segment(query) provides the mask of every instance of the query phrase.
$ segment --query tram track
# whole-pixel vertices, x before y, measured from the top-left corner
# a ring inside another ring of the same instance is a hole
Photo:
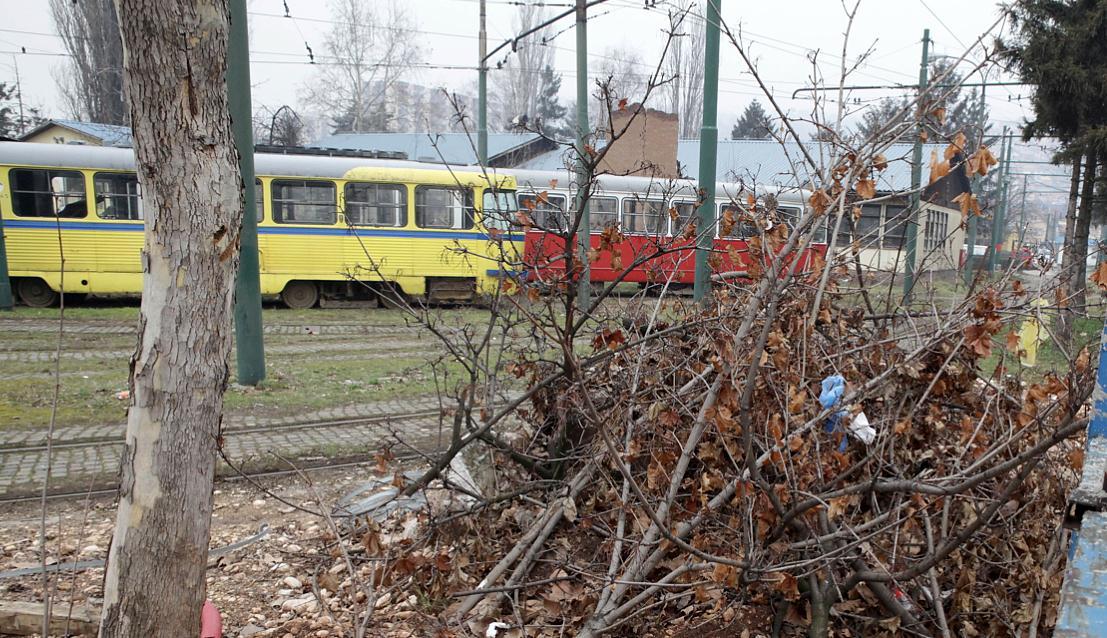
[[[295,463],[295,468],[280,470],[269,467],[242,471],[247,477],[259,478],[289,475],[301,471],[350,467],[370,462],[389,435],[380,429],[387,426],[390,431],[407,430],[409,451],[397,458],[417,458],[420,452],[431,453],[440,447],[437,419],[442,412],[437,408],[347,418],[308,420],[296,422],[266,424],[230,429],[224,432],[224,452],[230,460],[217,471],[217,480],[231,480],[240,474],[230,463],[242,468],[257,464],[257,459],[266,459],[275,452],[282,463],[287,459]],[[51,456],[79,456],[84,449],[92,449],[103,456],[104,448],[112,448],[111,460],[92,470],[84,467],[52,479],[58,487],[47,494],[51,500],[109,494],[115,491],[117,485],[118,459],[124,439],[121,435],[55,442],[50,447]],[[42,476],[31,476],[28,480],[16,481],[0,488],[0,504],[21,502],[41,498]],[[47,452],[46,444],[8,446],[0,450],[0,466],[30,458],[41,463]],[[335,453],[333,447],[347,445],[347,451]]]
[[[436,409],[379,415],[336,419],[326,419],[287,423],[270,423],[254,426],[228,428],[223,431],[224,436],[238,436],[250,434],[282,432],[309,429],[319,429],[370,425],[386,423],[397,420],[404,420],[437,416],[441,413]],[[126,439],[122,436],[104,436],[53,442],[49,447],[54,450],[75,449],[111,444],[122,444]],[[0,456],[11,454],[44,452],[49,448],[45,444],[21,446],[0,446]]]
[[[273,470],[233,473],[222,476],[216,475],[215,484],[232,483],[248,480],[260,480],[298,475],[304,473],[358,467],[376,463],[372,455],[367,453],[358,457],[348,457],[336,460],[326,460],[322,462],[300,462],[294,469]],[[94,486],[90,489],[68,490],[48,493],[45,498],[50,502],[109,496],[115,495],[118,491],[118,485],[110,487],[100,487]],[[0,505],[41,501],[42,497],[41,493],[12,496],[0,496]],[[402,462],[419,459],[421,455],[414,453],[402,453],[394,456],[394,460]]]

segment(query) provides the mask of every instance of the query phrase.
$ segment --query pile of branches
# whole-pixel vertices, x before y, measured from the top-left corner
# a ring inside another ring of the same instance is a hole
[[[534,359],[511,367],[532,384],[528,407],[516,413],[526,424],[514,439],[494,438],[499,496],[480,503],[472,518],[431,527],[422,546],[466,558],[463,571],[427,562],[427,569],[409,569],[395,586],[417,589],[433,581],[447,626],[481,635],[657,635],[657,630],[748,630],[773,635],[1030,635],[1052,628],[1064,549],[1061,527],[1066,492],[1080,471],[1084,407],[1094,379],[1086,349],[1074,357],[1068,374],[1023,381],[1019,372],[1017,326],[1031,309],[1020,285],[986,288],[948,311],[923,317],[872,317],[843,300],[832,277],[816,307],[817,274],[780,288],[771,278],[721,290],[710,307],[677,307],[662,299],[640,324],[616,323],[596,329],[589,361],[601,361],[548,384],[550,364]]]

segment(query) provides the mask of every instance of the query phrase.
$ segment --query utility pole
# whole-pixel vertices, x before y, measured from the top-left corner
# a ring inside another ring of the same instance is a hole
[[[968,219],[967,238],[967,248],[963,272],[965,283],[971,285],[974,275],[974,265],[975,249],[977,238],[977,215],[970,215]],[[978,111],[978,124],[980,135],[978,146],[984,146],[987,76],[987,70],[985,70],[981,90],[980,106]],[[982,192],[984,178],[980,176],[974,176],[972,186],[975,196],[979,198]]]
[[[24,111],[24,105],[22,97],[21,80],[18,61],[14,53],[12,57],[16,83],[16,91],[19,114],[19,127],[20,135],[26,134],[26,121]]]
[[[714,241],[716,222],[715,204],[717,151],[718,147],[717,112],[720,38],[720,10],[721,0],[707,0],[706,5],[707,10],[704,27],[706,31],[704,65],[703,113],[699,145],[699,179],[698,186],[700,201],[697,223],[694,281],[694,300],[705,301],[710,293],[710,270],[709,257]]]
[[[591,161],[586,150],[587,138],[589,129],[588,114],[587,24],[586,19],[587,0],[576,0],[576,79],[577,119],[578,187],[576,206],[580,214],[580,221],[577,234],[579,249],[580,278],[578,282],[578,304],[583,311],[589,306],[591,292],[589,256],[591,241],[590,214],[583,194],[590,176],[585,163]]]
[[[926,111],[922,98],[927,88],[928,75],[929,29],[924,29],[923,44],[919,76],[916,132],[913,150],[913,160],[911,173],[912,185],[912,193],[910,202],[911,210],[906,229],[906,253],[903,304],[909,303],[915,280],[915,275],[917,252],[917,228],[920,215],[921,200],[922,135],[924,131],[923,118]]]
[[[998,262],[998,255],[1000,247],[1003,242],[1010,167],[1010,160],[1012,141],[1005,128],[1004,135],[1005,149],[1002,156],[999,194],[999,198],[992,224],[991,241],[991,246],[989,254],[988,269],[989,273],[993,273],[996,269]]]
[[[234,311],[237,372],[237,383],[244,385],[258,385],[265,377],[265,373],[257,229],[254,159],[254,145],[251,121],[251,96],[246,5],[246,0],[230,0],[230,28],[226,77],[233,136],[239,153],[239,167],[244,189],[245,204],[240,235],[240,259],[236,282]]]
[[[486,19],[486,0],[480,0],[479,7],[479,49],[478,72],[478,157],[479,163],[482,167],[486,166],[488,159],[487,101],[487,42]]]
[[[1019,249],[1023,248],[1025,242],[1026,222],[1026,209],[1025,209],[1028,184],[1028,177],[1024,176],[1023,186],[1021,195],[1020,204],[1019,229],[1018,239]]]

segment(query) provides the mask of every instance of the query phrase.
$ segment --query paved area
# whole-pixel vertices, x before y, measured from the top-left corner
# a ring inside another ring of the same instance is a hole
[[[338,458],[394,444],[397,455],[410,450],[409,446],[424,452],[434,451],[441,445],[439,419],[435,416],[403,416],[439,410],[438,400],[434,396],[347,406],[276,418],[229,417],[225,431],[224,451],[234,464],[266,462],[271,467],[277,459],[274,455],[307,461],[313,456]],[[110,487],[117,480],[125,423],[97,426],[56,428],[50,473],[54,489],[75,490]],[[45,431],[0,432],[0,499],[38,494],[46,475],[48,460],[45,449]],[[347,420],[351,419],[379,419],[370,422],[294,427],[305,422]],[[220,475],[233,474],[233,469],[221,462]]]

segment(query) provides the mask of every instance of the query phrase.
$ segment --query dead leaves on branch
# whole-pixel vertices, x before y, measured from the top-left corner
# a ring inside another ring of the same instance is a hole
[[[967,161],[967,172],[971,178],[973,175],[986,176],[991,166],[997,165],[998,161],[986,146],[982,146],[970,156]]]

